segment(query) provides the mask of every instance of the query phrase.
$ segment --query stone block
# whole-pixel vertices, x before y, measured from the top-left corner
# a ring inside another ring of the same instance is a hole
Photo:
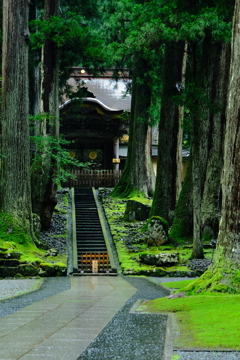
[[[131,221],[135,220],[139,221],[143,221],[147,219],[148,219],[149,214],[151,209],[151,206],[134,200],[128,200],[127,203],[125,212],[124,217],[126,220]],[[135,219],[134,217],[133,215],[135,215]]]
[[[18,272],[18,268],[16,267],[10,267],[0,266],[0,277],[3,278],[10,277],[14,277]]]
[[[176,265],[179,261],[179,253],[177,252],[171,252],[167,253],[161,252],[163,253],[154,254],[140,253],[139,256],[140,261],[144,263],[149,265],[164,266],[169,266]]]
[[[159,217],[152,217],[148,225],[148,231],[147,240],[148,246],[160,246],[168,242],[168,227],[167,222],[163,219]]]
[[[34,276],[38,275],[38,269],[34,266],[30,264],[23,264],[21,265],[20,265],[18,269],[18,273],[22,274],[24,276]]]

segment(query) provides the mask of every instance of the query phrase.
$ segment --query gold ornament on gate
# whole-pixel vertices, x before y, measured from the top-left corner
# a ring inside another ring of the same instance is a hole
[[[90,159],[93,160],[97,158],[97,152],[95,151],[91,151],[88,156],[89,156]]]
[[[69,155],[73,158],[77,157],[76,156],[76,153],[75,152],[71,150],[70,152],[69,150]]]

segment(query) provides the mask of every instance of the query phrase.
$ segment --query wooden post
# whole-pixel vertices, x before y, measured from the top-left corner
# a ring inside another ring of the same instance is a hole
[[[117,137],[114,138],[113,153],[113,158],[118,159],[119,157],[119,138]],[[114,163],[113,165],[113,169],[115,170],[119,170],[119,163]]]

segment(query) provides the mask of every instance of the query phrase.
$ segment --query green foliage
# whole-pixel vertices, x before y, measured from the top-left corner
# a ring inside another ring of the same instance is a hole
[[[65,147],[73,141],[67,141],[61,136],[58,138],[49,135],[45,137],[43,136],[31,136],[30,141],[36,145],[37,149],[34,159],[32,167],[32,171],[36,170],[42,167],[43,157],[45,161],[50,161],[54,170],[53,179],[55,183],[59,185],[67,180],[67,178],[75,179],[71,172],[71,167],[87,168],[92,164],[88,163],[84,163],[80,162],[71,156],[69,152]],[[55,168],[54,166],[56,160],[58,166]]]
[[[89,68],[95,68],[104,65],[105,53],[102,44],[101,35],[94,30],[91,23],[83,15],[70,11],[66,11],[63,16],[53,16],[45,20],[41,19],[34,20],[30,22],[31,30],[31,47],[34,49],[38,49],[42,47],[46,40],[51,40],[56,44],[60,51],[60,63],[62,71],[66,66],[73,65],[77,65],[80,63]]]
[[[67,147],[75,141],[67,141],[63,136],[57,137],[49,135],[31,135],[30,138],[30,142],[35,145],[36,151],[34,156],[33,163],[31,169],[33,171],[40,169],[43,165],[43,161],[50,162],[53,170],[53,179],[55,183],[59,185],[63,182],[70,178],[74,179],[74,177],[70,171],[72,167],[83,168],[88,168],[94,164],[89,162],[83,163],[72,157],[68,151]],[[34,132],[34,128],[43,126],[45,118],[51,126],[55,126],[55,117],[52,117],[47,114],[38,114],[40,115],[30,116],[30,123],[34,125],[33,130]]]

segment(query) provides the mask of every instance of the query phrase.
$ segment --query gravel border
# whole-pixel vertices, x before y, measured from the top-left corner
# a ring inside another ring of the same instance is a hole
[[[43,278],[41,279],[1,279],[0,282],[0,300],[8,299],[9,298],[14,296],[18,296],[24,293],[27,293],[36,290],[41,286],[44,280]]]
[[[71,287],[71,277],[50,277],[46,278],[41,287],[37,290],[33,291],[29,293],[10,298],[6,300],[0,300],[0,318],[6,316],[34,303],[42,300],[70,289]],[[8,280],[11,281],[13,280]]]

